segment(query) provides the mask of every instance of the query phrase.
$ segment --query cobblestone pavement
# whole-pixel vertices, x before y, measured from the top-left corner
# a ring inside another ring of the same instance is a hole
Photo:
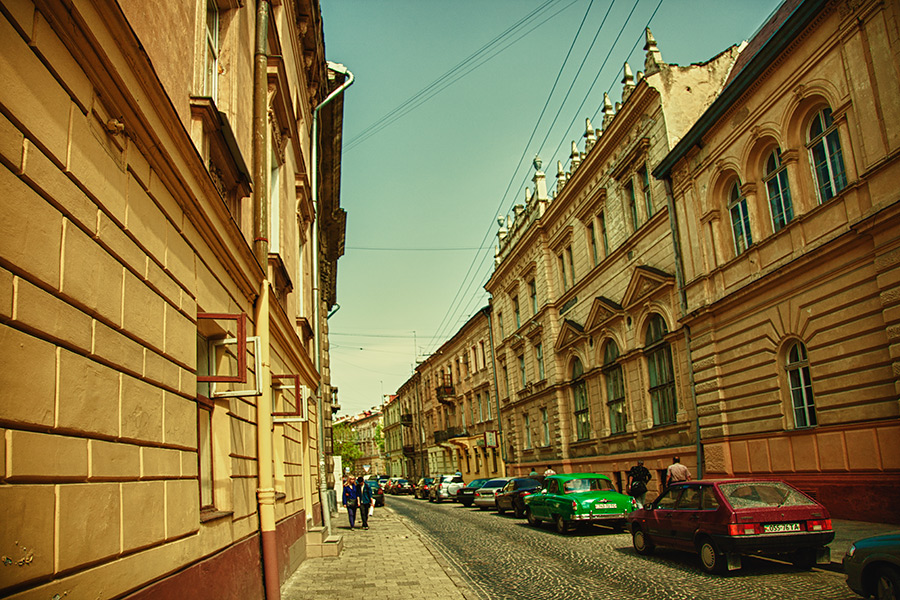
[[[344,548],[340,557],[306,559],[282,588],[282,600],[324,600],[353,598],[363,600],[400,600],[408,598],[427,598],[431,600],[477,600],[478,596],[472,592],[440,554],[430,549],[415,531],[391,510],[379,507],[369,520],[370,530],[349,529],[346,513],[339,514],[334,521],[335,531],[344,537]]]
[[[701,571],[697,555],[659,548],[652,557],[641,557],[634,552],[629,534],[615,534],[606,528],[594,527],[589,531],[559,535],[547,524],[534,528],[524,520],[450,503],[434,504],[403,497],[391,497],[388,501],[395,511],[421,532],[425,540],[446,557],[480,598],[487,600],[563,598],[572,599],[691,599],[760,598],[833,600],[859,599],[847,588],[843,574],[824,570],[801,571],[786,562],[744,557],[742,569],[723,576],[709,575]]]

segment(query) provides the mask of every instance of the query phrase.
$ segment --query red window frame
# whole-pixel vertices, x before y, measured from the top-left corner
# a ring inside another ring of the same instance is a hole
[[[278,380],[293,380],[296,403],[296,407],[294,412],[273,412],[271,416],[278,417],[303,417],[302,410],[302,402],[306,402],[306,399],[302,397],[302,393],[300,381],[300,376],[295,374],[272,374],[271,377],[273,381]]]

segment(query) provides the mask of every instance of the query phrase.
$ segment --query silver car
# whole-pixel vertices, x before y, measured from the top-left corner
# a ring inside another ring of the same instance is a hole
[[[502,477],[489,480],[482,487],[475,491],[473,504],[481,510],[486,510],[492,508],[496,508],[496,503],[495,496],[505,485],[511,478],[507,477]]]
[[[434,502],[440,502],[443,500],[455,500],[457,491],[466,485],[461,475],[443,475],[436,478],[435,482],[429,491],[429,501]]]

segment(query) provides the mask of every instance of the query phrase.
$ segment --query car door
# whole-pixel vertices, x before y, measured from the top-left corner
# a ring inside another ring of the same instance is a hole
[[[669,487],[653,504],[653,509],[648,513],[647,522],[647,529],[655,543],[665,545],[672,545],[675,535],[672,524],[673,516],[678,499],[681,493],[681,486]]]
[[[693,542],[694,534],[698,527],[702,515],[701,506],[701,486],[694,484],[682,486],[682,491],[675,508],[671,513],[672,543],[678,547],[689,550],[693,549]]]
[[[548,518],[548,508],[547,506],[549,497],[558,491],[558,482],[554,479],[550,479],[546,481],[545,487],[540,493],[536,494],[534,498],[529,505],[532,509],[532,513],[535,517],[542,518]]]
[[[498,507],[506,509],[510,503],[510,495],[516,488],[516,480],[513,479],[507,482],[501,489],[496,496]]]

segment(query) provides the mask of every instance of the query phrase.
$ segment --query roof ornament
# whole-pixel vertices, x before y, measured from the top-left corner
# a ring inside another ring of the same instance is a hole
[[[623,85],[622,98],[623,105],[628,99],[635,88],[634,76],[628,62],[624,62],[624,74],[622,82]]]
[[[614,118],[614,111],[612,103],[608,95],[608,93],[604,92],[603,118],[602,125],[605,131]]]
[[[561,191],[565,185],[567,178],[561,161],[557,161],[557,192]]]
[[[571,171],[573,174],[577,169],[581,161],[581,157],[575,141],[571,141],[570,167]]]
[[[596,133],[589,118],[586,118],[586,124],[584,137],[585,139],[585,155],[588,154],[596,142],[597,138]]]
[[[645,28],[645,36],[646,42],[644,48],[646,53],[645,64],[645,75],[648,76],[654,74],[660,70],[660,66],[665,64],[662,59],[661,54],[656,41],[649,27]]]

